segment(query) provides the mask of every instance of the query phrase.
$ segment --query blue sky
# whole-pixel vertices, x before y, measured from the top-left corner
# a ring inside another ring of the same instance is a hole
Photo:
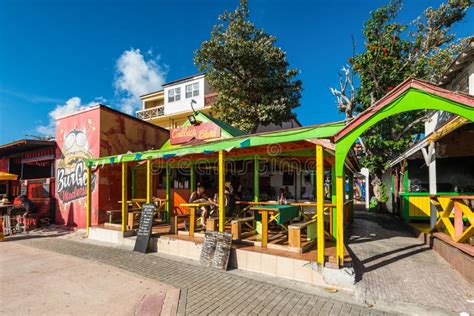
[[[0,144],[51,130],[50,111],[54,115],[98,101],[117,108],[130,110],[137,94],[160,88],[160,83],[197,73],[191,57],[202,41],[208,39],[213,25],[223,10],[232,10],[237,6],[238,0],[124,1],[75,1],[1,0],[0,8]],[[351,54],[351,33],[355,36],[359,49],[364,48],[360,32],[369,12],[387,2],[379,0],[274,1],[250,0],[251,20],[278,38],[278,43],[288,54],[288,60],[292,67],[300,68],[304,91],[300,106],[296,111],[299,119],[305,125],[341,120],[343,116],[337,112],[334,99],[328,88],[338,84],[337,72]],[[410,21],[429,5],[437,6],[441,1],[406,0],[400,19]],[[473,15],[470,11],[464,21],[454,27],[454,31],[460,36],[472,35],[474,28]]]

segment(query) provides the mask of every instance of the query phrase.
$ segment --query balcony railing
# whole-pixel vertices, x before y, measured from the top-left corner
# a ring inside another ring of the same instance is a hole
[[[205,107],[207,107],[212,106],[215,101],[216,98],[218,94],[217,93],[213,93],[211,94],[205,95]]]
[[[160,105],[160,106],[155,107],[138,111],[136,112],[137,118],[144,120],[149,120],[164,115],[164,105]]]
[[[163,116],[165,115],[164,112],[164,105],[162,105],[151,108],[137,111],[136,114],[137,118],[144,120],[148,120]],[[218,93],[213,93],[204,96],[204,107],[206,108],[212,106],[215,101],[217,94]],[[171,106],[173,105],[168,105]]]

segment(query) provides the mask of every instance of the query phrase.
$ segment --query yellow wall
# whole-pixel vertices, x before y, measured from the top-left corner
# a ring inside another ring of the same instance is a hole
[[[430,198],[427,196],[410,196],[409,199],[409,211],[408,209],[409,216],[430,216]]]

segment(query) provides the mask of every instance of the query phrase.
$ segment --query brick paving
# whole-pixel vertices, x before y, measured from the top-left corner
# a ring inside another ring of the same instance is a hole
[[[348,247],[353,258],[357,279],[360,280],[356,284],[356,297],[358,301],[372,304],[386,302],[422,305],[442,309],[449,311],[474,313],[474,288],[443,259],[420,240],[413,236],[408,225],[393,216],[366,212],[356,211],[354,222],[348,234]]]
[[[34,238],[15,241],[24,245],[74,256],[118,267],[125,270],[182,289],[178,307],[178,315],[304,315],[388,315],[389,313],[364,306],[316,295],[312,293],[272,284],[225,272],[209,269],[153,254],[143,254],[117,248],[82,243],[62,238]]]

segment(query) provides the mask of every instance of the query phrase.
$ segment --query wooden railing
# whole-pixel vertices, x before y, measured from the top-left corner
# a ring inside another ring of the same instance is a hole
[[[474,236],[474,213],[472,209],[472,204],[474,204],[474,196],[470,195],[448,196],[450,195],[444,196],[436,195],[438,196],[431,196],[431,204],[436,208],[438,218],[434,228],[434,230],[439,230],[443,229],[447,232],[454,242],[458,242],[459,243],[467,241],[470,237]],[[454,216],[450,215],[454,212]]]
[[[138,111],[136,113],[137,118],[144,120],[149,120],[164,115],[164,105],[160,105],[160,106],[155,107]]]

